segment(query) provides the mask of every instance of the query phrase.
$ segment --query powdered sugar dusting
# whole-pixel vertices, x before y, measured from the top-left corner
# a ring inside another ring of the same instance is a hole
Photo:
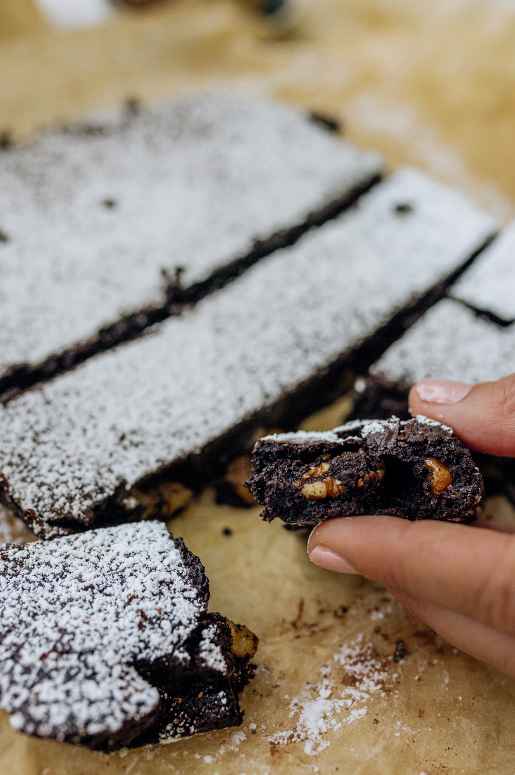
[[[386,420],[353,420],[328,432],[310,432],[300,431],[287,433],[273,434],[263,437],[261,441],[282,441],[301,444],[319,441],[344,445],[350,439],[359,439],[375,433],[382,433],[388,430],[394,430],[405,427],[409,421],[400,421],[397,417],[393,416]],[[418,414],[415,419],[419,424],[440,428],[452,434],[452,429],[436,421]],[[342,434],[360,429],[360,437],[355,436],[342,438]]]
[[[214,642],[213,640],[217,630],[216,625],[211,625],[204,630],[200,643],[199,655],[206,665],[223,673],[227,668],[226,662],[219,645]]]
[[[173,278],[176,267],[183,267],[182,281],[187,284],[203,279],[218,267],[249,253],[255,242],[304,221],[307,215],[344,196],[380,172],[378,156],[365,153],[315,126],[306,116],[278,103],[223,94],[191,97],[140,116],[122,116],[89,132],[77,128],[43,133],[32,144],[0,154],[0,228],[9,241],[0,243],[0,376],[13,362],[37,362],[95,334],[99,328],[149,304],[163,304],[166,275]]]
[[[515,325],[503,328],[478,317],[461,303],[445,298],[432,308],[390,348],[372,368],[372,373],[381,375],[389,380],[411,384],[423,378],[431,378],[455,380],[472,384],[485,381],[493,381],[512,373],[515,360]]]
[[[430,418],[428,418],[422,415],[417,415],[415,418],[417,423],[428,426],[441,428],[451,434],[453,433],[453,429],[450,427]]]
[[[400,426],[407,423],[400,423],[399,418],[393,417],[387,420],[369,420],[365,421],[361,432],[363,437],[376,433],[381,433],[387,430],[394,430]]]
[[[278,732],[268,738],[270,742],[279,745],[304,742],[304,750],[307,755],[316,756],[331,744],[325,737],[327,733],[340,730],[344,725],[352,723],[364,717],[368,711],[368,703],[374,695],[382,694],[388,674],[384,661],[378,657],[371,643],[366,642],[361,635],[352,644],[345,646],[333,655],[333,660],[343,668],[352,685],[341,688],[341,682],[331,679],[332,665],[324,666],[321,670],[322,680],[313,686],[309,686],[290,703],[290,718],[298,718],[295,727],[290,730]]]
[[[293,432],[273,434],[266,436],[261,439],[263,441],[284,441],[296,443],[308,443],[314,441],[322,441],[336,443],[342,443],[342,440],[336,435],[335,431],[317,432],[296,431],[298,432]]]
[[[199,577],[200,563],[191,555],[187,566],[185,550],[171,538],[164,525],[152,521],[90,532],[49,542],[38,542],[22,547],[11,547],[3,550],[0,580],[0,663],[2,671],[0,706],[11,715],[11,725],[27,733],[64,739],[116,733],[129,721],[139,720],[151,713],[159,703],[159,692],[138,674],[133,665],[138,661],[152,662],[166,655],[177,663],[188,664],[189,656],[184,647],[184,642],[197,625],[207,606],[206,581]]]
[[[200,302],[190,314],[167,321],[156,333],[99,356],[36,391],[27,392],[0,409],[0,470],[7,480],[9,495],[26,514],[31,509],[46,522],[62,516],[80,518],[88,509],[126,485],[130,487],[142,477],[197,450],[334,363],[387,322],[395,311],[461,264],[491,231],[491,220],[459,196],[412,170],[403,170],[362,199],[358,208],[308,234],[294,246],[276,253],[259,263],[235,282]],[[412,211],[399,215],[397,206],[409,201]]]
[[[515,286],[515,263],[513,259],[515,252],[515,221],[514,221],[492,245],[479,256],[470,269],[465,272],[454,287],[452,293],[453,297],[460,299],[477,308],[491,312],[507,321],[515,321],[515,303],[513,290]]]

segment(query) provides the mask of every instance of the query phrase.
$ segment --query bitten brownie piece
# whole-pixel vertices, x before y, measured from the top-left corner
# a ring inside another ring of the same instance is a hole
[[[266,507],[261,517],[268,522],[278,518],[289,524],[315,524],[328,519],[352,515],[385,514],[414,520],[431,519],[465,522],[473,518],[482,490],[482,478],[469,452],[454,435],[451,429],[419,415],[416,419],[403,422],[394,417],[384,421],[354,421],[326,433],[289,433],[265,437],[257,442],[253,455],[254,470],[248,484],[257,501]]]
[[[173,539],[162,523],[149,522],[87,532],[79,535],[23,546],[4,544],[0,552],[0,707],[11,715],[11,726],[25,733],[110,751],[123,745],[177,738],[199,732],[240,724],[243,716],[238,703],[238,693],[253,675],[251,660],[258,642],[250,631],[229,622],[218,614],[206,614],[210,589],[200,560],[186,549],[181,539]]]

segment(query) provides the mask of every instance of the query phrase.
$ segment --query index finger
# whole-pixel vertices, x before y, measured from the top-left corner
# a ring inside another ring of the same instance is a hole
[[[384,585],[392,591],[400,590],[429,603],[461,613],[507,634],[515,635],[515,535],[450,523],[430,521],[413,522],[388,516],[358,517],[329,520],[316,527],[309,540],[308,551],[313,561],[325,567],[331,567],[331,554],[349,564],[357,572]],[[335,560],[331,569],[338,569]]]

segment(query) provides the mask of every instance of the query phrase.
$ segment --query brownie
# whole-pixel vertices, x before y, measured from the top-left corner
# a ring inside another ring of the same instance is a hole
[[[421,416],[406,422],[394,417],[384,421],[354,421],[326,433],[292,433],[266,437],[257,442],[253,455],[253,473],[248,483],[252,493],[265,508],[262,517],[266,522],[278,518],[289,524],[315,524],[328,519],[352,515],[383,514],[414,520],[433,519],[461,522],[470,521],[475,515],[482,494],[482,478],[468,451],[449,428]]]
[[[394,415],[403,421],[411,418],[408,401],[409,389],[405,385],[391,382],[378,376],[370,376],[356,380],[355,387],[356,394],[351,411],[345,417],[346,422],[366,417],[370,419],[385,420]]]
[[[97,121],[43,132],[28,143],[6,150],[0,157],[0,393],[44,379],[137,334],[175,311],[185,289],[187,302],[216,287],[268,253],[294,241],[311,226],[337,215],[380,177],[381,159],[331,135],[300,112],[274,101],[226,94],[206,94],[187,97],[156,109],[109,115]],[[192,295],[191,285],[201,284]]]
[[[0,551],[0,707],[10,715],[12,727],[24,733],[109,751],[127,745],[174,739],[195,733],[240,724],[243,716],[237,696],[253,674],[252,658],[258,640],[245,628],[233,624],[218,614],[207,613],[209,586],[201,561],[186,549],[181,539],[173,539],[162,523],[146,522],[87,532],[83,534],[20,546],[3,544]]]
[[[463,304],[452,299],[443,299],[425,314],[396,342],[382,356],[371,368],[371,374],[389,383],[408,387],[418,380],[429,377],[454,380],[471,383],[496,380],[513,372],[515,368],[515,324],[505,327],[484,319]]]
[[[504,325],[515,321],[515,295],[512,291],[515,287],[515,263],[513,259],[515,252],[515,222],[512,222],[491,246],[480,255],[469,270],[465,273],[452,290],[452,296],[480,311],[487,317]]]
[[[124,521],[134,518],[132,490],[156,475],[176,477],[176,467],[185,466],[195,472],[187,486],[194,489],[209,484],[212,468],[241,453],[240,446],[260,427],[293,428],[303,417],[327,404],[339,391],[357,352],[373,340],[384,348],[420,307],[420,300],[445,291],[445,281],[467,262],[492,231],[492,220],[460,195],[413,170],[404,169],[360,198],[359,206],[305,235],[294,245],[263,259],[231,284],[203,299],[189,313],[168,320],[147,336],[100,355],[37,389],[18,396],[0,409],[0,498],[42,537],[103,525],[106,517]]]

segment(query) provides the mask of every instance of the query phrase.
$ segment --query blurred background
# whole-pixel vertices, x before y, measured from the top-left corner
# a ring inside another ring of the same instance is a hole
[[[3,138],[22,139],[39,128],[110,110],[132,99],[149,106],[181,94],[215,88],[274,96],[339,119],[347,137],[360,145],[382,151],[391,167],[408,162],[465,191],[504,221],[515,215],[515,3],[511,0],[343,0],[99,0],[0,0],[0,130]]]

